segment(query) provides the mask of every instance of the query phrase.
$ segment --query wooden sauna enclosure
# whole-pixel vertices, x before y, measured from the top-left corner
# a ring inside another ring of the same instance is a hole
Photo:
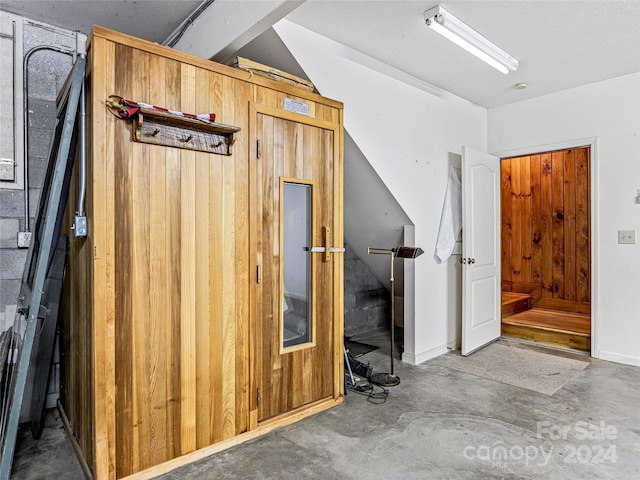
[[[71,240],[63,310],[63,380],[61,405],[89,475],[95,479],[148,478],[341,403],[343,398],[342,335],[343,330],[342,183],[343,104],[304,90],[95,26],[88,43],[87,84],[88,127],[87,200],[88,237]],[[118,118],[105,105],[111,95],[183,112],[216,114],[213,125],[144,112],[133,120]],[[76,199],[79,187],[79,168],[76,160],[69,198]],[[300,262],[304,282],[291,274],[290,262]],[[70,229],[75,201],[70,200],[65,226]],[[284,322],[295,312],[294,336]],[[196,139],[205,143],[194,149]]]
[[[582,147],[508,159],[501,161],[502,191],[502,259],[503,333],[530,340],[589,351],[590,345],[591,262],[590,218],[590,147]]]

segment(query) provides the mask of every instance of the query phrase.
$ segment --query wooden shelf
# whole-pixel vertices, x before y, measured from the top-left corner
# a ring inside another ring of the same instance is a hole
[[[141,108],[134,120],[134,141],[159,145],[226,155],[232,155],[231,147],[235,141],[234,134],[242,129],[238,127],[217,123],[212,123],[187,117],[183,117],[150,109]]]

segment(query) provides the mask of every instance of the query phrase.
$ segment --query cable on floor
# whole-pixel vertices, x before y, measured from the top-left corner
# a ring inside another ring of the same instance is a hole
[[[385,388],[373,384],[369,382],[365,383],[361,383],[354,385],[347,378],[346,386],[349,391],[362,395],[367,396],[367,401],[374,404],[382,404],[386,402],[389,394],[389,390]]]

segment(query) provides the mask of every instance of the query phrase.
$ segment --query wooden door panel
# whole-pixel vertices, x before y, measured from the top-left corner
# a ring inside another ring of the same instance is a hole
[[[334,305],[334,259],[324,263],[321,253],[306,253],[310,258],[310,296],[311,334],[308,342],[287,348],[283,344],[285,333],[283,323],[285,304],[284,274],[282,264],[284,251],[282,202],[285,184],[307,186],[311,194],[310,204],[311,216],[310,247],[323,245],[323,226],[331,231],[335,222],[334,189],[334,152],[335,130],[316,125],[313,119],[299,120],[256,112],[255,129],[259,144],[255,174],[257,188],[256,207],[257,257],[261,279],[256,295],[255,383],[259,400],[256,404],[258,422],[333,395]]]

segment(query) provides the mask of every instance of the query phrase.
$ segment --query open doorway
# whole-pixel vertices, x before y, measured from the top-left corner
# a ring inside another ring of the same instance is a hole
[[[590,146],[501,159],[501,167],[502,335],[565,348],[590,351],[591,343],[591,201]]]

